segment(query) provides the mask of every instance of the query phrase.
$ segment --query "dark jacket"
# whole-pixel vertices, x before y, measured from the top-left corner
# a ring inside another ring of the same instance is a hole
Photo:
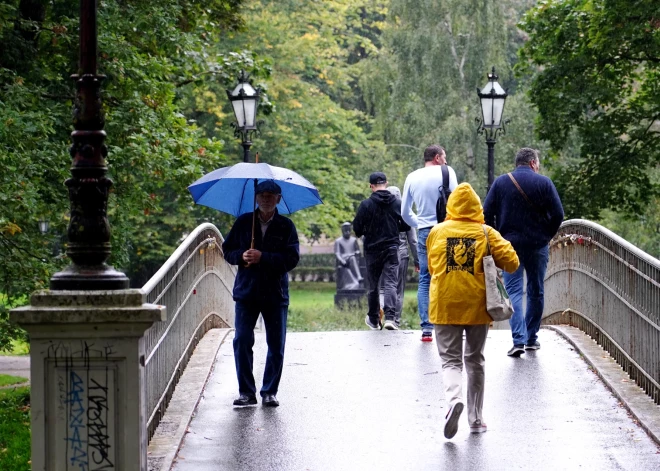
[[[249,249],[251,244],[252,224],[253,213],[243,214],[237,219],[222,245],[225,260],[230,264],[239,266],[233,289],[233,297],[235,301],[250,302],[264,302],[281,305],[288,305],[289,301],[287,272],[295,268],[299,260],[299,242],[295,226],[291,220],[278,214],[277,209],[263,239],[259,221],[255,224],[255,249],[262,251],[260,263],[246,267],[242,257],[243,253]]]
[[[563,208],[555,186],[549,178],[535,173],[531,168],[524,166],[519,166],[512,173],[515,179],[531,201],[536,205],[536,210],[527,202],[507,174],[499,176],[494,182],[486,198],[484,205],[485,220],[487,224],[497,229],[504,238],[511,242],[515,249],[527,248],[536,249],[547,245],[561,225],[564,215]]]
[[[401,219],[401,201],[394,195],[386,190],[379,190],[372,193],[368,199],[361,202],[353,222],[354,233],[359,237],[364,235],[364,248],[365,254],[377,254],[391,247],[399,247],[399,233],[408,231],[410,227]]]

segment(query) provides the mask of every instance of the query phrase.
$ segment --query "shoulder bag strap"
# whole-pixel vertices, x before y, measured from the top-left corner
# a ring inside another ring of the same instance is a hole
[[[445,192],[446,193],[449,189],[449,174],[447,165],[446,164],[441,166],[442,176],[442,186]]]
[[[485,235],[487,246],[487,256],[491,254],[489,242],[488,234],[486,225],[482,225],[483,230]]]
[[[529,205],[536,211],[538,212],[540,211],[537,205],[530,200],[530,199],[523,190],[516,180],[512,174],[513,173],[509,173],[507,174],[513,183],[524,198]]]

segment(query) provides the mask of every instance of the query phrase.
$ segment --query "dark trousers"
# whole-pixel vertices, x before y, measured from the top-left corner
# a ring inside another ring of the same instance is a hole
[[[373,322],[376,322],[379,316],[380,307],[379,296],[379,282],[382,274],[382,286],[384,301],[384,306],[383,308],[386,320],[394,320],[397,298],[397,286],[399,263],[398,250],[398,246],[393,246],[377,254],[366,253],[366,264],[368,284],[367,301],[368,299],[368,315]]]
[[[285,347],[288,306],[248,303],[237,301],[235,307],[235,337],[233,341],[234,355],[240,394],[256,396],[256,388],[253,373],[253,347],[255,339],[254,330],[260,312],[264,320],[268,350],[265,367],[262,387],[260,393],[261,397],[272,394],[277,394],[283,367],[283,360]]]
[[[407,274],[409,263],[409,257],[406,253],[402,258],[401,251],[399,251],[399,265],[397,283],[397,297],[395,309],[395,323],[399,326],[401,320],[403,305]],[[383,304],[383,293],[384,279],[382,276],[379,283],[381,307]]]
[[[395,320],[398,326],[400,322],[403,308],[404,295],[406,283],[407,273],[409,262],[409,256],[404,257],[400,258],[397,282],[397,298],[395,310]]]

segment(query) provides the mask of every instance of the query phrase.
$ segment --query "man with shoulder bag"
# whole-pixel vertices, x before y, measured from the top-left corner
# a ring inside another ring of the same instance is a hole
[[[489,191],[484,204],[485,222],[500,232],[503,237],[511,242],[520,260],[520,266],[513,274],[503,273],[505,285],[514,309],[510,322],[514,346],[506,354],[517,358],[527,350],[539,350],[538,336],[544,305],[544,280],[549,254],[549,242],[559,229],[564,216],[563,208],[555,186],[549,178],[539,174],[540,163],[537,150],[522,147],[517,153],[515,162],[516,166],[515,170],[496,179]],[[526,313],[523,310],[523,280],[525,274],[527,279]]]
[[[438,145],[429,145],[424,152],[424,167],[416,170],[409,174],[405,181],[402,196],[401,214],[404,221],[411,227],[418,229],[418,255],[420,264],[418,294],[418,308],[423,342],[432,342],[433,325],[429,321],[429,289],[431,278],[428,268],[427,253],[427,238],[433,226],[444,219],[442,212],[438,215],[439,210],[444,208],[438,208],[438,200],[442,197],[445,204],[447,195],[457,187],[457,178],[454,170],[448,165],[444,148]]]

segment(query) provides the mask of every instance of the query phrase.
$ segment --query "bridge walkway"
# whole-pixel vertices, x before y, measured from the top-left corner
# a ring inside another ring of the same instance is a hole
[[[419,332],[358,331],[354,332],[289,333],[283,378],[278,396],[281,406],[272,410],[259,406],[241,409],[231,406],[237,390],[230,336],[219,349],[214,369],[174,465],[176,471],[200,471],[401,470],[660,470],[660,450],[569,343],[552,330],[541,330],[542,349],[516,359],[505,356],[511,341],[508,331],[491,330],[486,347],[486,390],[484,412],[489,431],[481,435],[470,435],[464,413],[457,436],[448,441],[442,436],[446,406],[442,391],[441,367],[435,344],[420,343]],[[266,352],[264,334],[257,334],[255,349],[255,375],[259,386]]]

